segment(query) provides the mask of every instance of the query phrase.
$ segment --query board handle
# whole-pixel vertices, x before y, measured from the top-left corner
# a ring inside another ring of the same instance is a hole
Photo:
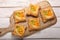
[[[0,28],[0,36],[2,36],[8,32],[11,31],[7,28]]]
[[[6,33],[14,31],[13,30],[13,28],[9,27],[7,28],[0,28],[0,37],[5,35]]]

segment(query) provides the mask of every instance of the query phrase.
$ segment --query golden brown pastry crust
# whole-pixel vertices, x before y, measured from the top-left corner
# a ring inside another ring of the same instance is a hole
[[[47,7],[42,9],[41,8],[40,12],[42,19],[43,22],[47,22],[49,20],[54,18],[54,13],[50,6]]]
[[[30,5],[27,9],[27,15],[30,15],[36,17],[38,16],[38,14],[40,6],[37,4],[30,4]]]
[[[31,31],[35,30],[39,30],[40,28],[40,23],[39,18],[31,18],[29,19],[28,20],[28,29]]]
[[[26,21],[26,19],[25,10],[23,9],[21,10],[16,10],[13,15],[14,20],[17,24],[17,22],[21,22]]]
[[[24,37],[24,35],[26,27],[23,25],[17,24],[16,23],[13,31],[12,34],[20,37]]]

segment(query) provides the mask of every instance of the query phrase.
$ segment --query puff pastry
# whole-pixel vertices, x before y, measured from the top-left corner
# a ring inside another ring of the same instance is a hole
[[[34,6],[34,4],[30,4],[30,5],[27,10],[27,15],[29,15],[37,17],[38,15],[39,9],[39,5],[35,4]]]
[[[49,20],[54,18],[54,14],[53,11],[50,6],[45,8],[44,8],[40,10],[40,12],[42,19],[43,22],[47,22]]]
[[[14,16],[13,16],[16,23],[19,22],[26,21],[25,9],[24,11],[24,9],[22,10],[17,10],[14,12]]]
[[[14,35],[22,37],[24,37],[24,35],[26,27],[23,25],[16,24],[14,29],[13,34]]]
[[[28,26],[29,24],[28,28],[30,31],[35,30],[39,30],[40,28],[40,23],[38,18],[31,18],[29,19],[28,20]]]

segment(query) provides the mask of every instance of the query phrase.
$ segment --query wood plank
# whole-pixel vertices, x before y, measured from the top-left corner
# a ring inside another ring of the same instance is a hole
[[[7,7],[12,6],[28,6],[26,5],[32,3],[30,2],[34,3],[42,1],[45,1],[43,0],[32,0],[34,1],[30,0],[24,0],[26,1],[22,0],[17,0],[19,1],[15,0],[0,0],[0,4],[1,6],[0,7],[2,7],[6,6],[4,7],[9,6]],[[60,0],[46,0],[49,1],[52,6],[60,6]],[[56,4],[56,2],[57,2],[57,3]]]
[[[9,23],[9,18],[0,18],[0,28],[7,28],[9,26],[10,22]]]
[[[58,19],[60,16],[60,10],[59,12],[60,8],[53,8],[54,11],[56,16],[57,16]]]
[[[26,38],[22,40],[60,40],[60,39],[52,38],[53,39],[49,38],[41,38],[43,39],[39,38]],[[4,39],[0,39],[1,40],[20,40],[20,38],[16,38],[12,39],[14,38],[8,38],[10,39],[2,38]]]
[[[26,38],[60,38],[60,28],[48,28],[46,29],[45,29],[39,32],[28,37]]]
[[[12,15],[13,11],[22,9],[24,7],[20,8],[0,8],[0,17],[10,17]],[[60,8],[53,8],[54,11],[57,17],[60,17],[60,10],[59,12]]]
[[[29,0],[23,1],[25,0],[17,0],[19,1],[15,0],[0,0],[0,4],[1,6],[0,7],[4,7],[8,6],[6,7],[15,6],[21,6],[19,7],[27,6],[28,3],[29,5]]]
[[[30,0],[29,0],[31,4],[32,3],[35,3],[43,1],[47,1],[53,6],[60,6],[60,0],[32,0],[34,1]],[[57,3],[56,4],[56,2],[57,2]]]

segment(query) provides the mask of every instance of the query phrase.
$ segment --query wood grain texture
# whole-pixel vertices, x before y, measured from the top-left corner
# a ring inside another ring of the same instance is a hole
[[[3,6],[7,7],[5,6],[9,7],[13,6],[11,7],[20,6],[21,7],[29,5],[30,3],[34,3],[44,1],[44,0],[25,0],[27,1],[21,0],[16,1],[18,0],[0,0],[0,7],[5,7]],[[47,0],[45,1],[49,1],[49,3],[53,6],[60,6],[60,0]],[[56,2],[57,2],[57,3],[56,4]]]
[[[60,28],[49,28],[45,29],[39,32],[28,37],[26,38],[60,38],[60,31],[59,33],[60,29]]]
[[[7,28],[8,27],[10,23],[9,18],[0,18],[0,28]]]
[[[53,8],[54,11],[56,16],[58,17],[56,18],[60,18],[60,8]]]
[[[34,1],[30,0],[28,0],[32,3],[35,3],[43,1],[47,1],[53,6],[60,6],[60,0],[32,0]]]

